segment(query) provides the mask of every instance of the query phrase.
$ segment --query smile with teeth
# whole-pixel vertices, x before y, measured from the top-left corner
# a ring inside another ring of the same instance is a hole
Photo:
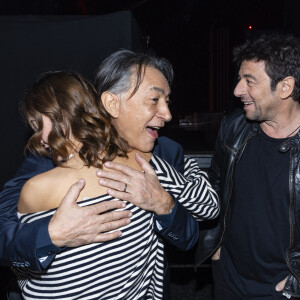
[[[253,102],[245,102],[242,104],[247,105],[253,104]]]

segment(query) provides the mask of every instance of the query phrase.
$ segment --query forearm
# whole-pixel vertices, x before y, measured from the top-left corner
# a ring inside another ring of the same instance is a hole
[[[53,167],[53,163],[48,159],[31,156],[25,159],[25,160],[14,178],[6,183],[3,190],[0,194],[0,260],[2,265],[13,265],[13,263],[18,262],[24,264],[30,264],[30,268],[39,270],[40,268],[37,252],[39,251],[38,247],[37,238],[38,232],[42,230],[42,236],[47,236],[49,231],[38,222],[34,224],[21,224],[17,216],[17,205],[19,196],[22,188],[25,182],[32,177]]]
[[[17,219],[13,220],[12,215],[10,220],[0,220],[0,257],[1,265],[24,267],[27,267],[33,270],[40,270],[46,267],[50,261],[54,258],[55,254],[60,252],[59,248],[52,244],[48,232],[48,224],[50,218],[36,221],[32,223],[28,224],[19,223]],[[47,255],[47,260],[40,261],[39,260]]]
[[[198,239],[199,235],[199,227],[197,222],[193,216],[179,203],[176,200],[172,212],[166,215],[155,215],[155,224],[154,228],[163,238],[173,245],[181,250],[185,251],[191,249],[196,243]]]
[[[218,197],[216,193],[209,182],[208,177],[206,173],[200,169],[196,161],[189,159],[185,159],[185,176],[181,178],[181,188],[174,188],[171,186],[168,187],[168,192],[182,204],[197,220],[212,219],[218,215],[219,211],[219,206]]]

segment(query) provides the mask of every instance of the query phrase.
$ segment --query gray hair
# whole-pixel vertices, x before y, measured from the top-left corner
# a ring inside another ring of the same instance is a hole
[[[127,50],[120,50],[113,53],[102,62],[95,74],[93,82],[98,94],[101,96],[103,92],[108,91],[117,94],[121,94],[126,92],[130,89],[132,81],[132,76],[136,75],[136,82],[135,87],[131,95],[132,96],[136,93],[143,79],[145,68],[148,66],[152,67],[160,71],[164,76],[168,82],[169,86],[172,86],[174,74],[172,66],[168,60],[164,58],[160,58],[144,53],[137,53]],[[136,69],[136,74],[133,73]]]

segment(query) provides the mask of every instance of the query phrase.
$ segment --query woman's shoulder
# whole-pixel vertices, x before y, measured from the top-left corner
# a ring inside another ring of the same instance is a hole
[[[28,180],[24,185],[21,192],[18,204],[18,211],[21,213],[29,213],[38,211],[43,210],[42,205],[50,201],[57,188],[62,177],[56,168],[48,171],[37,175]]]

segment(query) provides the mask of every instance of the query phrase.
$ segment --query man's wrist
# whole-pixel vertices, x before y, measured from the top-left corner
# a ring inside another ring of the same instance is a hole
[[[160,200],[160,205],[156,208],[154,212],[158,215],[166,215],[171,213],[175,205],[175,203],[172,197],[169,193],[165,192],[162,195],[161,202]]]
[[[51,241],[56,247],[63,248],[65,247],[64,241],[59,237],[59,230],[56,229],[58,228],[53,228],[53,222],[55,218],[55,216],[54,214],[49,223],[48,229],[49,235]]]

